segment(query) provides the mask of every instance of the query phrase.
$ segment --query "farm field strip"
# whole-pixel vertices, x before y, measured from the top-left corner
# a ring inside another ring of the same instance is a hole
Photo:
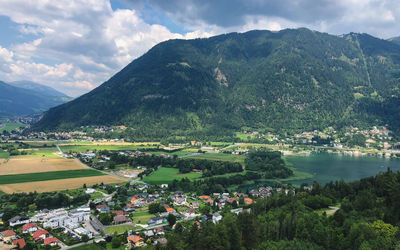
[[[46,181],[30,182],[10,184],[0,185],[0,190],[8,194],[15,193],[25,192],[26,193],[37,191],[38,192],[48,192],[65,190],[70,189],[70,190],[80,188],[85,184],[88,186],[91,186],[97,184],[110,184],[126,182],[126,180],[121,178],[116,177],[107,175],[103,175],[101,176],[96,176],[76,178],[65,179],[51,180]]]
[[[91,150],[139,150],[145,148],[155,148],[151,146],[146,146],[126,145],[66,145],[64,146],[60,146],[61,150],[64,152],[74,151],[79,152],[85,152]]]
[[[48,159],[48,158],[44,159],[29,157],[31,158],[10,158],[6,163],[1,164],[2,160],[0,160],[0,176],[3,175],[24,174],[31,173],[47,172],[56,171],[74,170],[83,169],[89,169],[87,167],[75,159],[53,158]]]
[[[5,175],[0,175],[0,185],[7,184],[21,183],[30,182],[35,182],[51,180],[57,180],[74,178],[85,177],[95,176],[99,176],[106,175],[101,172],[95,170],[87,169],[82,169],[78,170],[55,171],[52,172],[32,173],[23,174]]]

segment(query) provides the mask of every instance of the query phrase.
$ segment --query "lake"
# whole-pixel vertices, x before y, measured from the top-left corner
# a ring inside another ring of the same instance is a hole
[[[393,171],[400,171],[400,159],[380,158],[381,157],[359,156],[360,157],[325,153],[315,153],[308,156],[285,156],[286,161],[292,164],[297,170],[313,174],[315,178],[295,181],[290,181],[290,183],[297,185],[304,183],[312,183],[315,179],[321,184],[325,184],[331,181],[343,179],[348,182],[371,176],[375,176],[377,173],[386,171],[388,167]]]

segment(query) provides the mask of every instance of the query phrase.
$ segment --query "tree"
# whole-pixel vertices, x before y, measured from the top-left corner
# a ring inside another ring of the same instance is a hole
[[[176,222],[176,216],[170,213],[167,218],[167,220],[170,226],[172,227]]]
[[[84,242],[88,242],[89,240],[89,239],[88,235],[85,234],[83,235],[81,240]]]
[[[114,237],[111,242],[112,248],[118,248],[120,247],[123,240],[119,237]]]
[[[28,210],[34,212],[32,211],[36,211],[37,207],[36,204],[32,203],[34,204],[30,204],[28,207]]]

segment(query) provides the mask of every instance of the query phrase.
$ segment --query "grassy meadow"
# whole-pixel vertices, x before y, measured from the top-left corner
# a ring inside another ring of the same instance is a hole
[[[179,174],[179,170],[175,168],[166,168],[162,167],[150,175],[143,178],[143,181],[147,183],[156,185],[173,183],[171,182],[175,179],[179,180],[185,178],[193,179],[200,178],[202,174],[196,173]]]
[[[241,155],[236,155],[220,153],[204,153],[206,154],[191,155],[184,158],[199,159],[211,160],[220,161],[226,161],[243,163],[245,158],[245,156]]]

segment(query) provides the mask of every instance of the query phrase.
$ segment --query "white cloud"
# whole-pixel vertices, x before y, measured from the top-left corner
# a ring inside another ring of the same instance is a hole
[[[155,24],[151,25],[144,22],[137,11],[125,9],[113,11],[109,0],[59,0],[55,1],[41,0],[2,0],[0,7],[0,15],[5,15],[18,24],[18,28],[21,34],[29,34],[37,36],[35,40],[13,45],[6,52],[0,51],[0,57],[9,58],[5,53],[11,53],[12,60],[8,59],[10,73],[4,74],[5,80],[18,80],[25,79],[32,80],[49,85],[74,96],[84,93],[105,81],[128,63],[145,52],[159,42],[173,38],[190,38],[210,36],[210,33],[197,31],[183,35],[171,32],[164,26]]]

